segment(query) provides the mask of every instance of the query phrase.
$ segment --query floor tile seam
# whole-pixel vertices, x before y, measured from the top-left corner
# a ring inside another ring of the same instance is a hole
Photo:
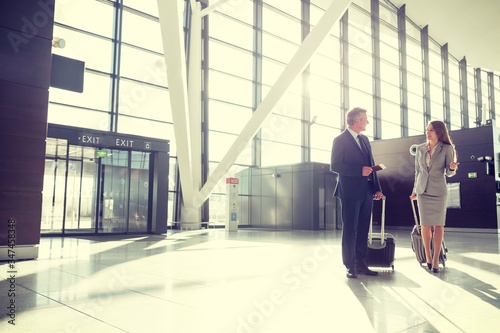
[[[129,289],[128,290],[139,295],[164,302],[170,303],[171,304],[188,308],[192,308],[199,309],[199,308],[195,306],[177,302],[172,300],[167,299],[163,297],[156,296],[146,293],[135,290]]]
[[[30,288],[24,287],[25,288],[29,290],[35,294],[45,298],[64,307],[79,313],[87,317],[100,322],[104,324],[112,327],[123,332],[127,332],[128,333],[129,332],[119,327],[109,323],[103,320],[98,318],[78,309],[67,304],[63,302],[51,297],[40,292],[38,292]]]
[[[435,306],[429,302],[425,298],[421,297],[421,295],[410,288],[408,288],[408,291],[414,294],[415,297],[417,298],[430,309],[431,309],[437,314],[445,321],[455,328],[460,332],[466,333],[465,332],[464,330],[463,330],[458,326],[444,313]],[[425,318],[422,318],[418,313],[418,317],[425,320]],[[427,319],[426,322],[428,322]]]

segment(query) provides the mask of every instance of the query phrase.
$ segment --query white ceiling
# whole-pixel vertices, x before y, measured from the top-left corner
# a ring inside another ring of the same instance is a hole
[[[406,15],[416,24],[422,28],[428,25],[429,35],[441,45],[448,43],[448,50],[456,59],[460,60],[465,57],[469,65],[475,68],[479,67],[487,71],[493,71],[500,76],[500,0],[379,0],[387,3],[391,3],[398,8],[406,4]],[[370,0],[352,0],[362,8],[370,8]],[[324,8],[328,7],[333,0],[314,0],[314,2]]]

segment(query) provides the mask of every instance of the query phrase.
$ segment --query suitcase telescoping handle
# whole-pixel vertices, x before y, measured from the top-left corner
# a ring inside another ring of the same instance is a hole
[[[416,229],[417,233],[420,234],[419,225],[419,220],[416,213],[415,205],[414,201],[416,201],[417,200],[413,200],[410,196],[410,201],[412,208],[414,219],[415,224],[417,228]]]
[[[385,210],[386,198],[384,195],[381,199],[382,203],[381,216],[381,225],[380,240],[380,244],[384,246],[385,240],[385,236],[384,238],[385,232]],[[371,216],[368,238],[368,243],[372,245],[372,239],[373,235],[372,228],[372,218]]]

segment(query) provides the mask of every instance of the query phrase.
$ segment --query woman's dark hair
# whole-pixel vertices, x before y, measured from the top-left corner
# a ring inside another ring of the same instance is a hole
[[[452,146],[454,151],[454,159],[456,159],[456,152],[455,147],[452,141],[447,128],[444,122],[439,120],[435,120],[430,122],[437,136],[438,140],[446,144],[448,144]]]

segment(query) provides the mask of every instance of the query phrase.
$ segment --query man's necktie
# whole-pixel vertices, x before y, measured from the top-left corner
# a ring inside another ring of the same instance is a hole
[[[358,138],[361,149],[365,155],[368,162],[370,162],[370,155],[366,146],[360,135],[358,135],[357,138]]]

